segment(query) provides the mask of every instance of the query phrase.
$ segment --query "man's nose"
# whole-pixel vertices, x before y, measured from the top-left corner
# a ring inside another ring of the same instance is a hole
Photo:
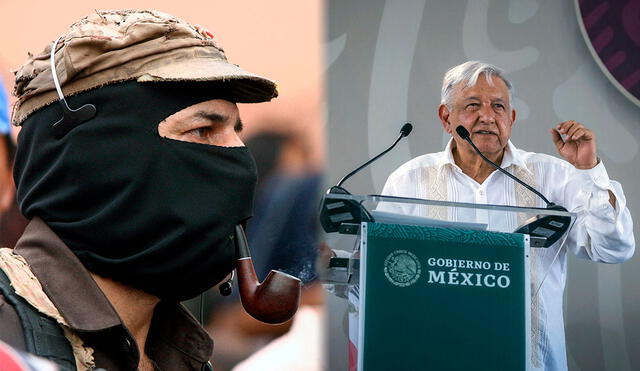
[[[232,130],[227,136],[227,144],[224,144],[228,147],[244,147],[244,143],[238,134],[239,133],[234,130]]]
[[[231,130],[225,134],[224,146],[231,147],[242,147],[246,145],[244,143],[238,134],[235,130]]]
[[[484,123],[488,123],[490,124],[495,122],[495,113],[491,107],[487,105],[482,105],[478,111],[479,115],[479,122]]]

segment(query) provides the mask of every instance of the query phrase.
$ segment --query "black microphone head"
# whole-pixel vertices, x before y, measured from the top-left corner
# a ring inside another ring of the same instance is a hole
[[[411,132],[413,127],[411,123],[405,123],[401,129],[400,131],[403,137],[404,137],[408,136]]]
[[[229,280],[219,285],[219,291],[222,296],[229,296],[232,292],[232,287],[231,280]]]
[[[64,100],[60,100],[63,111],[63,117],[51,126],[56,139],[60,139],[66,135],[70,131],[81,124],[92,119],[96,115],[97,111],[96,107],[92,104],[86,104],[75,110],[70,108]]]
[[[470,134],[469,133],[467,129],[461,125],[460,125],[456,127],[456,131],[461,138],[466,140],[467,139],[468,139]]]

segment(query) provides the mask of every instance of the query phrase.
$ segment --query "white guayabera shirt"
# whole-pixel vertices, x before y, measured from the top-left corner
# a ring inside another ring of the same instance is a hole
[[[567,250],[572,251],[578,257],[604,263],[619,263],[631,258],[635,248],[632,221],[620,183],[610,180],[602,162],[590,170],[579,170],[566,161],[547,155],[518,150],[509,140],[501,166],[538,190],[552,202],[560,205],[577,214],[577,219],[566,240],[562,239],[548,249],[532,249],[531,258],[532,314],[532,363],[534,367],[546,370],[567,370],[562,301],[566,278]],[[481,185],[465,174],[454,162],[450,140],[444,151],[420,156],[408,161],[390,175],[382,191],[383,195],[472,203],[510,205],[528,207],[546,207],[545,203],[538,197],[500,172],[495,170]],[[490,212],[458,209],[428,208],[424,206],[394,203],[378,205],[378,210],[457,221],[488,223],[489,229],[510,232],[515,230],[525,220],[519,220],[514,216],[491,217]],[[616,208],[610,205],[608,189],[616,196]],[[542,282],[538,296],[534,294]],[[436,215],[444,212],[450,215]]]

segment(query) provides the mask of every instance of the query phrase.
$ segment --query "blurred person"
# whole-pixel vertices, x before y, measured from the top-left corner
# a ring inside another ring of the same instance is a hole
[[[0,77],[0,213],[7,211],[11,206],[15,192],[11,173],[12,169],[11,166],[15,150],[15,146],[11,138],[11,129],[9,113],[9,100],[2,80]]]
[[[236,102],[253,103],[268,101],[278,95],[274,82],[230,64],[210,32],[158,11],[123,10],[119,11],[98,11],[76,22],[55,43],[32,57],[17,71],[15,93],[18,99],[11,120],[21,128],[14,172],[20,210],[31,220],[15,249],[0,249],[0,279],[5,288],[0,297],[0,339],[19,350],[36,350],[65,369],[150,370],[211,370],[212,339],[179,302],[196,296],[224,279],[234,268],[236,248],[232,237],[236,226],[250,218],[256,178],[255,162],[237,134],[243,129]],[[66,98],[58,101],[57,78]]]
[[[26,226],[27,221],[19,211],[15,199],[15,187],[11,173],[13,161],[15,153],[15,145],[11,134],[10,115],[10,105],[7,94],[4,88],[2,78],[0,78],[0,246],[14,246]]]
[[[275,339],[244,360],[234,367],[232,371],[321,371],[325,370],[324,333],[325,320],[323,307],[318,305],[305,305],[300,308],[293,320],[290,330],[285,334]]]
[[[256,271],[259,277],[264,278],[272,268],[301,278],[305,282],[313,282],[317,277],[315,266],[318,245],[317,214],[322,176],[320,171],[310,166],[309,154],[301,134],[288,134],[262,134],[249,139],[246,144],[256,156],[259,179],[256,189],[256,195],[254,207],[254,215],[249,221],[247,227],[247,238],[254,251],[256,262]],[[260,155],[270,150],[277,148],[273,156],[275,163],[269,164],[266,156]],[[280,144],[273,145],[274,141]]]
[[[253,369],[259,365],[265,370],[317,370],[322,368],[322,358],[320,334],[324,323],[321,314],[324,301],[323,290],[318,283],[315,265],[318,251],[317,214],[322,174],[311,162],[304,135],[299,133],[264,132],[248,139],[246,143],[256,158],[258,177],[254,207],[254,215],[247,224],[247,236],[256,262],[255,267],[258,278],[263,279],[272,268],[301,278],[304,284],[299,312],[292,321],[276,326],[262,324],[248,316],[237,301],[217,308],[213,313],[207,326],[215,340],[218,336],[226,341],[214,351],[215,366],[223,371],[230,369],[243,360],[241,369]],[[303,368],[290,366],[304,364]]]
[[[33,355],[15,350],[4,342],[0,341],[0,370],[5,371],[58,371],[59,369],[56,364],[47,360],[33,356]]]

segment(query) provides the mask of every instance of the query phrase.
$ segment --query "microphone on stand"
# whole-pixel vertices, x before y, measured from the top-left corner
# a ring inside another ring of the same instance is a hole
[[[320,221],[325,232],[330,233],[340,231],[347,233],[353,233],[353,226],[363,221],[373,221],[373,218],[367,210],[360,204],[352,200],[330,199],[324,197],[321,204],[320,215]],[[393,149],[399,142],[403,138],[407,136],[411,133],[413,127],[411,123],[405,123],[401,129],[399,135],[392,145],[385,150],[346,175],[338,183],[327,190],[325,194],[351,194],[341,186],[345,181]]]
[[[407,136],[411,133],[413,126],[409,123],[405,123],[401,129],[400,134],[393,144],[387,149],[371,159],[342,178],[334,187],[340,187],[349,178],[357,173],[362,169],[378,159],[388,152],[394,148],[401,139]]]
[[[549,247],[564,235],[571,223],[571,218],[567,216],[547,215],[543,216],[537,215],[526,221],[522,226],[518,227],[514,233],[530,234],[528,235],[541,238],[543,242],[539,242],[531,246],[538,247]],[[485,161],[542,199],[547,205],[547,210],[567,211],[567,209],[550,201],[538,191],[490,160],[484,155],[481,152],[472,141],[468,130],[461,125],[456,127],[456,131],[461,138],[468,142],[480,157]]]

